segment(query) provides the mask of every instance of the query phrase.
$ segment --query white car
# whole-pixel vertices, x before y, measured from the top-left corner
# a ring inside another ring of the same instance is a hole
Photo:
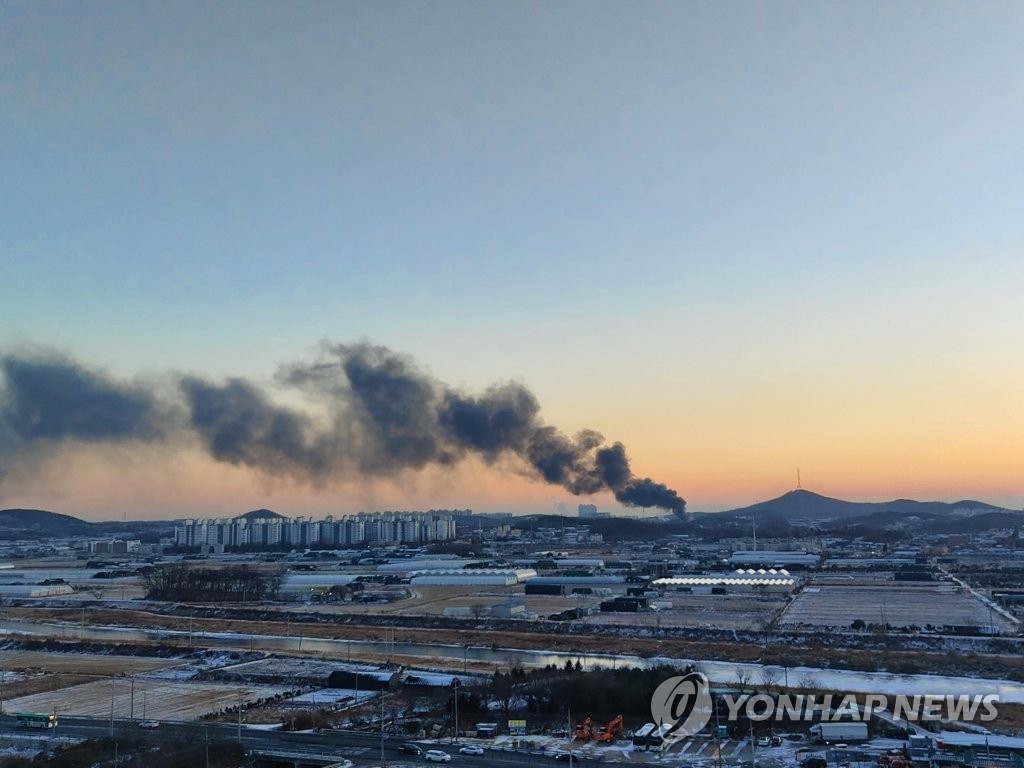
[[[480,755],[484,754],[484,749],[477,745],[465,745],[459,748],[459,754],[476,755]]]
[[[441,750],[427,750],[424,755],[425,759],[429,761],[440,762],[449,762],[451,759],[451,755]]]

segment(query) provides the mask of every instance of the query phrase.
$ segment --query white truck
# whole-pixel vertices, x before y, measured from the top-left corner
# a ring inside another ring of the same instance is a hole
[[[834,723],[819,723],[811,726],[809,732],[813,741],[830,743],[856,741],[865,741],[868,737],[868,728],[866,722],[838,722]]]

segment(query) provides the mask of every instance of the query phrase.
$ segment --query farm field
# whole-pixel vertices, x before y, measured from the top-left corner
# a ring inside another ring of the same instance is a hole
[[[972,595],[950,584],[898,586],[891,582],[873,586],[853,585],[849,586],[825,585],[805,588],[795,599],[782,618],[782,625],[808,625],[822,627],[849,628],[852,622],[859,619],[866,623],[885,623],[895,626],[924,626],[1000,624],[1005,621]]]
[[[79,675],[94,675],[108,677],[114,675],[142,673],[182,665],[181,660],[152,657],[71,653],[51,653],[34,651],[0,650],[0,669],[57,674],[73,673]]]
[[[70,689],[59,689],[16,698],[5,702],[5,711],[57,712],[64,715],[103,718],[107,717],[124,718],[188,721],[242,704],[252,704],[286,692],[284,686],[259,686],[188,682],[177,682],[139,678],[118,677],[74,686]]]

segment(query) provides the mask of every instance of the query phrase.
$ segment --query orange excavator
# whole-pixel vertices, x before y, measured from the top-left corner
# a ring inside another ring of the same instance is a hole
[[[624,725],[623,715],[619,715],[602,727],[596,738],[599,743],[609,743],[622,736]]]
[[[588,741],[593,737],[592,724],[592,719],[588,716],[581,725],[578,725],[575,734],[575,740],[580,741]]]

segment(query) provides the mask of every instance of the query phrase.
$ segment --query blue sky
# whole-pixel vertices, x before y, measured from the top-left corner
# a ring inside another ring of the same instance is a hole
[[[7,3],[0,8],[0,169],[6,185],[0,212],[0,346],[51,346],[122,377],[167,370],[270,378],[280,363],[309,357],[320,339],[370,340],[410,354],[444,380],[475,390],[508,378],[525,382],[539,395],[547,420],[570,432],[588,425],[628,444],[637,471],[665,479],[700,509],[752,502],[791,488],[798,464],[810,488],[851,496],[983,497],[1019,507],[1022,438],[1017,386],[1024,367],[1018,336],[1024,229],[1020,215],[1024,89],[1024,11],[1016,3],[258,3]],[[518,477],[479,497],[482,469],[452,480],[466,506],[545,508],[558,501]],[[27,481],[8,500],[50,502],[49,490]],[[413,505],[418,494],[391,488],[372,498]],[[184,506],[214,507],[224,495],[198,491]],[[148,506],[143,493],[110,504]],[[297,506],[318,510],[315,493]],[[101,495],[84,506],[98,515]]]

